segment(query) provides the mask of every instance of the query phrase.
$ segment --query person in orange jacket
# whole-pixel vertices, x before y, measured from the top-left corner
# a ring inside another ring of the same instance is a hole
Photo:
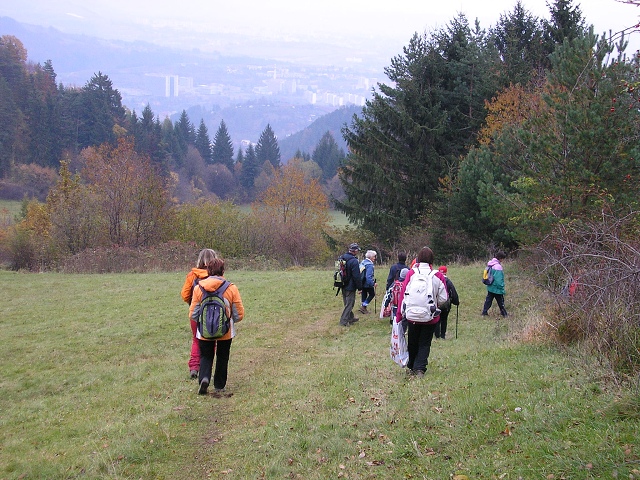
[[[238,288],[231,282],[222,295],[226,306],[226,314],[230,321],[229,329],[226,334],[219,338],[214,340],[205,339],[201,337],[200,332],[196,329],[200,352],[199,381],[199,394],[205,395],[212,379],[216,395],[222,394],[225,390],[228,374],[228,366],[231,344],[236,334],[235,324],[241,321],[244,317],[244,308]],[[202,289],[213,293],[227,280],[223,277],[225,270],[225,264],[222,258],[218,257],[208,262],[206,266],[209,276],[199,281],[200,288],[194,289],[190,308],[190,318],[203,297]],[[215,371],[212,377],[214,354],[216,361]]]
[[[187,273],[184,284],[181,291],[181,297],[190,307],[192,296],[196,280],[200,280],[209,277],[206,265],[214,259],[218,257],[216,252],[211,249],[202,249],[199,254],[196,266]],[[200,351],[198,342],[196,335],[197,324],[194,320],[190,319],[190,323],[192,334],[192,340],[190,356],[188,363],[191,378],[195,380],[198,376],[198,372],[200,363]]]

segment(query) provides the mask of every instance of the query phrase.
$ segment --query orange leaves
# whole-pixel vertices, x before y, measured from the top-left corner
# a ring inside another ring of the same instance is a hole
[[[480,144],[488,145],[492,140],[495,134],[499,132],[509,125],[519,125],[530,117],[533,112],[538,110],[542,103],[540,91],[528,91],[519,85],[511,85],[485,105],[488,112],[485,125],[480,131],[478,135],[478,139]]]

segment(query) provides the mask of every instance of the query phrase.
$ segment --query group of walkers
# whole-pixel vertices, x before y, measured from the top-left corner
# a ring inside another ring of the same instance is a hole
[[[188,364],[191,379],[198,379],[198,393],[205,396],[212,382],[215,396],[225,396],[229,359],[232,341],[236,334],[235,324],[244,319],[244,306],[237,286],[225,280],[225,261],[213,249],[203,249],[199,254],[196,266],[187,273],[181,292],[182,299],[189,304],[189,312],[192,340]],[[447,277],[447,267],[443,265],[434,271],[434,252],[428,247],[423,247],[409,267],[406,263],[407,255],[403,252],[398,253],[398,262],[391,266],[386,282],[385,297],[380,315],[390,316],[390,322],[400,322],[407,328],[408,367],[409,374],[420,377],[425,375],[433,337],[445,340],[448,316],[452,305],[459,305],[459,298],[453,282]],[[372,250],[366,251],[362,263],[358,261],[359,245],[353,242],[342,256],[346,267],[346,278],[342,288],[343,308],[339,323],[343,326],[353,325],[359,320],[353,313],[357,292],[361,293],[360,314],[370,314],[369,308],[376,295],[375,262],[378,254]],[[429,273],[432,295],[435,301],[435,316],[426,323],[408,320],[402,307],[407,288],[413,275],[421,276]],[[481,315],[487,315],[495,298],[502,315],[508,316],[504,305],[504,274],[500,261],[507,257],[502,251],[486,264],[493,274],[493,282],[487,286],[487,294]],[[226,328],[216,338],[205,335],[200,320],[201,308],[207,298],[218,295]]]
[[[445,264],[434,270],[434,253],[428,246],[419,251],[415,260],[408,267],[406,253],[400,251],[397,262],[391,266],[387,279],[384,299],[382,303],[380,316],[390,315],[392,322],[402,323],[407,333],[408,362],[406,366],[410,375],[421,377],[425,374],[433,338],[446,340],[448,318],[452,305],[459,305],[459,298],[453,282],[447,277],[448,269]],[[357,256],[360,249],[358,243],[352,243],[347,251],[342,257],[346,262],[347,279],[342,289],[343,303],[344,307],[339,322],[342,327],[352,325],[359,320],[353,313],[357,292],[361,291],[361,305],[358,311],[363,314],[370,313],[368,308],[375,295],[374,263],[376,258],[376,251],[368,250],[362,262],[358,262]],[[406,318],[404,308],[404,297],[412,277],[417,272],[422,276],[426,274],[432,283],[430,290],[435,302],[435,315],[427,321],[412,321]],[[493,275],[492,283],[487,286],[487,293],[481,315],[487,315],[495,298],[502,317],[507,315],[504,300],[505,289],[503,268],[500,261],[507,257],[501,250],[487,264]]]

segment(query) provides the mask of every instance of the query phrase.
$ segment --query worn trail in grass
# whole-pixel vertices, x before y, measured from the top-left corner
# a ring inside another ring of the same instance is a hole
[[[342,301],[331,292],[329,271],[229,272],[228,277],[239,286],[248,313],[232,346],[228,389],[234,395],[224,398],[196,395],[196,383],[188,378],[187,359],[190,339],[185,307],[178,295],[185,274],[105,275],[18,274],[0,271],[0,366],[2,373],[0,407],[0,478],[302,478],[306,479],[445,478],[458,474],[474,478],[629,478],[640,473],[638,438],[640,420],[634,408],[620,409],[616,391],[606,388],[599,367],[577,361],[546,346],[512,340],[524,322],[530,320],[531,286],[508,270],[510,319],[478,316],[484,292],[478,280],[478,266],[449,269],[461,297],[457,340],[455,336],[455,311],[450,315],[449,341],[434,341],[428,373],[423,380],[412,380],[388,358],[389,323],[370,314],[349,329],[337,325]]]

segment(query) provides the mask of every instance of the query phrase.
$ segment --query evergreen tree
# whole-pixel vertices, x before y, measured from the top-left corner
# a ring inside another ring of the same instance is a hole
[[[233,171],[233,152],[234,154],[233,144],[230,137],[224,120],[221,120],[220,125],[215,135],[214,139],[212,155],[213,163],[219,163],[226,166],[231,171]]]
[[[328,130],[323,136],[315,148],[311,158],[322,169],[322,180],[326,181],[334,177],[338,168],[344,159],[345,158],[345,154],[343,150],[339,148],[332,135]],[[296,157],[305,160],[304,156],[296,154]]]
[[[212,161],[212,148],[210,139],[208,134],[208,130],[202,118],[199,127],[196,134],[194,146],[198,151],[205,162],[207,164],[215,163],[215,160]]]
[[[256,156],[259,164],[262,165],[265,161],[269,161],[275,169],[280,166],[281,156],[277,139],[272,129],[268,123],[267,125],[261,134],[255,149]]]
[[[449,166],[454,165],[472,142],[484,118],[483,102],[495,93],[495,81],[491,75],[495,71],[496,57],[479,27],[472,33],[464,16],[460,15],[432,38],[415,34],[401,56],[394,57],[385,72],[394,85],[378,84],[379,89],[366,104],[360,117],[354,116],[351,126],[343,127],[350,153],[339,175],[347,199],[335,202],[337,208],[344,212],[351,221],[364,226],[385,240],[390,241],[396,237],[400,229],[430,215],[438,199],[439,179],[449,174]]]
[[[242,165],[242,164],[244,161],[244,154],[241,147],[239,147],[238,150],[235,162],[236,165]]]
[[[562,44],[565,39],[570,40],[583,36],[587,33],[588,29],[585,21],[579,6],[572,6],[573,0],[556,0],[553,4],[549,5],[551,17],[551,21],[545,21],[545,37],[547,41],[547,49],[549,53],[552,53],[556,46]]]
[[[28,100],[29,85],[26,67],[27,57],[27,52],[20,40],[10,35],[2,35],[0,39],[0,121],[0,170],[0,174],[8,173],[11,163],[17,159],[27,154],[27,144],[24,136],[17,133],[27,130],[27,119],[25,110]]]
[[[19,120],[21,116],[20,111],[13,99],[11,88],[5,78],[0,75],[0,178],[4,177],[9,173],[13,158],[13,146],[19,126]]]
[[[178,141],[174,126],[170,119],[167,116],[161,125],[161,142],[164,158],[169,157],[173,160],[176,167],[179,168],[183,166],[185,154],[184,155]]]
[[[28,153],[24,163],[33,163],[43,166],[57,168],[60,160],[62,151],[61,133],[61,124],[59,116],[59,106],[58,91],[55,83],[56,75],[50,61],[46,61],[44,66],[37,64],[30,76],[31,80],[30,91],[26,113],[28,129],[27,139],[28,145]]]
[[[179,119],[174,126],[174,131],[178,148],[177,154],[180,159],[177,163],[182,163],[187,153],[189,145],[195,145],[195,132],[194,127],[187,114],[186,110],[183,110]]]
[[[255,179],[259,171],[259,166],[255,150],[252,144],[249,144],[242,165],[240,180],[241,185],[246,189],[249,194],[253,191]]]
[[[116,125],[123,126],[125,119],[125,111],[121,101],[121,96],[118,90],[114,89],[111,81],[107,76],[98,71],[87,83],[82,90],[78,130],[78,141],[80,149],[90,146],[100,145],[107,142],[114,143],[117,137],[114,129]]]
[[[162,140],[162,131],[159,122],[154,116],[153,111],[148,103],[144,108],[136,130],[135,141],[135,146],[136,152],[147,155],[155,165],[162,166],[161,170],[165,173],[166,165],[164,165],[165,156],[161,146]]]
[[[516,84],[526,85],[535,73],[543,71],[544,67],[549,66],[546,58],[549,53],[544,47],[544,31],[542,21],[526,10],[520,0],[518,0],[512,12],[500,15],[498,23],[492,30],[494,37],[495,44],[501,56],[503,65],[502,69],[504,76],[503,85]]]

